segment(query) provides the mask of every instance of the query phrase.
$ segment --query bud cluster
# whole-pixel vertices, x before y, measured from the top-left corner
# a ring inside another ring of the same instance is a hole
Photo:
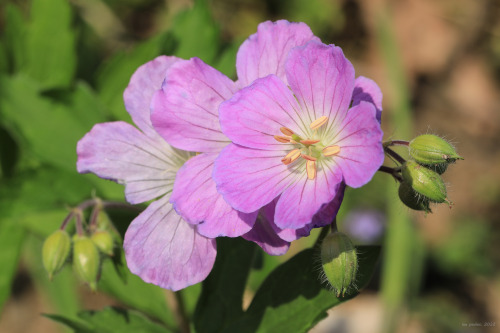
[[[121,237],[112,224],[107,214],[103,209],[101,200],[92,200],[95,204],[88,224],[84,222],[82,208],[73,209],[63,223],[60,229],[51,234],[44,242],[42,252],[42,261],[50,279],[68,263],[72,263],[73,269],[76,275],[84,282],[95,292],[101,269],[102,261],[107,258],[113,257],[115,251],[121,243]],[[67,224],[74,218],[76,222],[76,233],[71,237],[66,230]],[[83,207],[90,205],[87,203]]]
[[[415,210],[430,212],[430,203],[451,203],[447,198],[447,193],[446,186],[441,177],[442,174],[447,170],[448,166],[458,160],[463,158],[458,155],[454,147],[447,141],[435,135],[428,134],[418,136],[409,142],[397,141],[392,141],[385,144],[385,149],[387,153],[401,163],[401,167],[397,169],[401,174],[396,176],[400,183],[398,194],[401,201],[408,207]],[[389,148],[390,145],[407,145],[410,159],[406,161]]]

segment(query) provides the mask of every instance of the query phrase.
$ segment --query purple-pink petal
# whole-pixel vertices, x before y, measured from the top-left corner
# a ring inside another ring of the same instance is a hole
[[[224,75],[197,58],[188,60],[176,62],[167,72],[166,78],[161,90],[157,91],[154,95],[151,104],[151,120],[156,131],[170,144],[179,149],[196,152],[218,152],[230,142],[220,129],[218,114],[219,104],[231,97],[236,90],[235,83]]]
[[[176,291],[197,283],[204,280],[212,269],[216,255],[216,240],[206,238],[198,234],[193,226],[189,225],[179,216],[168,202],[168,198],[164,197],[154,202],[131,223],[125,235],[124,246],[127,264],[131,272],[141,277],[145,282],[152,283],[161,287]]]
[[[381,121],[382,103],[382,93],[380,89],[376,83],[372,80],[365,77],[361,76],[355,79],[355,84],[352,99],[352,106],[356,106],[362,101],[370,102],[374,105],[377,111],[377,118],[379,122]]]
[[[128,201],[134,204],[151,200],[172,190],[176,170],[188,156],[181,156],[182,152],[176,152],[159,136],[148,137],[133,126],[127,123],[119,121],[95,125],[78,143],[77,148],[78,159],[77,164],[77,170],[81,173],[87,173],[91,172],[102,178],[113,180],[126,186],[125,194]]]
[[[284,240],[276,234],[281,230],[273,223],[275,210],[276,200],[273,200],[272,202],[262,208],[259,213],[259,216],[252,230],[242,236],[244,238],[257,244],[266,252],[271,255],[282,255],[286,253],[290,246],[290,242]]]
[[[347,185],[353,187],[360,187],[366,184],[373,176],[382,164],[384,160],[384,153],[381,141],[383,134],[376,116],[376,110],[373,104],[361,101],[357,106],[350,109],[347,116],[342,123],[335,140],[335,144],[341,146],[339,154],[333,157],[334,164],[341,169]]]
[[[256,211],[270,202],[284,190],[297,177],[281,161],[281,152],[251,149],[239,146],[234,144],[229,144],[219,155],[215,162],[213,177],[217,185],[217,190],[232,207],[242,212],[250,213]]]
[[[277,203],[275,217],[274,221],[279,228],[284,229],[299,229],[311,223],[314,215],[319,212],[323,206],[334,199],[339,188],[338,184],[342,181],[342,173],[338,170],[320,170],[314,180],[308,179],[305,170],[295,182],[283,191]]]
[[[264,78],[256,80],[253,84],[239,91],[229,100],[221,104],[219,111],[221,126],[225,135],[235,143],[250,148],[285,151],[293,149],[292,144],[286,144],[276,141],[274,135],[283,135],[279,128],[286,127],[295,132],[303,133],[308,130],[309,123],[303,123],[300,117],[300,108],[289,88],[278,78],[274,75],[270,75]]]
[[[274,74],[286,82],[284,66],[289,51],[294,47],[302,45],[311,39],[318,40],[307,25],[303,23],[291,23],[284,20],[280,20],[275,22],[267,21],[258,25],[257,33],[252,35],[241,45],[237,55],[236,65],[240,86],[243,87],[248,85],[258,78],[264,77],[270,74]]]
[[[134,123],[148,136],[158,136],[152,126],[150,118],[150,105],[151,99],[155,91],[160,89],[168,68],[181,59],[173,56],[160,56],[139,67],[132,76],[128,86],[124,92],[123,96],[126,109],[131,116]]]
[[[229,205],[217,191],[215,183],[212,178],[213,164],[217,154],[204,153],[189,159],[178,172],[173,191],[170,200],[179,214],[191,224],[198,224],[198,232],[207,237],[213,238],[221,236],[236,237],[241,235],[250,231],[255,222],[257,212],[247,213],[238,212]]]
[[[334,124],[343,119],[350,105],[354,84],[354,69],[352,65],[344,56],[342,50],[338,47],[331,45],[326,45],[312,40],[305,45],[291,50],[286,64],[286,72],[288,81],[291,88],[298,100],[302,108],[302,120],[310,122],[323,116],[329,117],[329,124]]]

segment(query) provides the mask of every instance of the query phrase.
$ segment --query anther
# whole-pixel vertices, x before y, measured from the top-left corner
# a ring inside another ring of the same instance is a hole
[[[314,121],[310,124],[310,128],[313,130],[315,130],[319,128],[328,122],[328,117],[326,116],[322,116]]]
[[[284,135],[289,136],[291,136],[295,133],[292,130],[286,127],[281,127],[280,130]]]
[[[305,159],[309,161],[314,161],[318,160],[316,158],[309,155],[303,154],[300,155]]]
[[[309,160],[307,160],[306,163],[306,170],[308,179],[312,180],[315,179],[316,175],[316,162]]]
[[[305,145],[312,145],[317,143],[321,140],[304,139],[306,140],[302,140],[299,142]]]
[[[340,146],[336,145],[332,145],[334,146],[328,146],[323,149],[322,152],[324,156],[332,156],[338,154],[340,151]]]
[[[295,149],[291,151],[281,160],[285,165],[287,165],[291,163],[301,156],[300,150],[299,149]]]
[[[282,136],[275,135],[274,138],[276,140],[279,142],[284,143],[290,143],[291,139],[290,137]]]

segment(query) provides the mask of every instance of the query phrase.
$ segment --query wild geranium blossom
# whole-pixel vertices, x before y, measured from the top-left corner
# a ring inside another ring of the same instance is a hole
[[[100,177],[126,184],[125,197],[132,205],[159,198],[133,221],[126,232],[124,244],[127,263],[131,271],[146,281],[168,289],[177,290],[203,280],[211,270],[216,256],[215,236],[241,236],[257,243],[270,254],[282,254],[287,251],[290,243],[277,236],[274,225],[267,212],[273,209],[272,203],[257,216],[258,212],[241,213],[229,206],[217,192],[211,176],[214,160],[218,152],[230,142],[221,132],[218,119],[218,108],[221,102],[231,97],[239,88],[247,85],[255,79],[272,73],[284,78],[284,60],[290,49],[316,38],[305,24],[280,21],[260,23],[258,31],[242,44],[238,53],[237,66],[239,81],[234,82],[198,59],[184,60],[173,57],[160,57],[140,67],[133,76],[124,94],[125,105],[138,129],[124,122],[113,122],[96,125],[78,144],[78,171],[82,173],[92,172]],[[174,209],[170,201],[175,203],[177,211],[188,219],[183,219]],[[150,116],[150,103],[154,112],[152,122]],[[165,139],[178,149],[170,146]],[[153,97],[154,91],[160,89]]]
[[[193,226],[187,223],[176,213],[169,201],[177,171],[193,154],[175,149],[156,133],[151,124],[149,106],[152,95],[161,85],[167,69],[180,60],[178,58],[161,56],[137,69],[124,93],[125,106],[138,128],[121,121],[98,124],[79,141],[77,148],[78,157],[77,168],[80,173],[92,172],[100,177],[116,181],[126,185],[125,194],[128,202],[135,204],[159,198],[153,202],[132,222],[125,235],[124,246],[127,264],[132,273],[139,275],[144,281],[153,283],[167,289],[178,290],[204,280],[213,267],[216,255],[216,241],[200,235]]]
[[[291,50],[285,64],[286,81],[274,74],[257,80],[248,87],[241,90],[220,106],[219,113],[222,131],[233,142],[223,150],[215,162],[214,177],[219,191],[230,205],[241,212],[251,212],[275,201],[274,223],[281,229],[300,229],[310,225],[314,215],[325,205],[338,196],[343,184],[353,187],[359,187],[367,183],[382,164],[384,156],[381,140],[383,135],[378,121],[381,101],[380,91],[374,82],[362,77],[355,80],[354,69],[337,46],[323,44],[315,40]]]
[[[225,236],[233,237],[242,236],[257,243],[267,252],[274,255],[283,254],[289,247],[288,241],[278,237],[271,215],[266,212],[273,210],[273,203],[259,214],[259,207],[251,211],[240,212],[229,205],[218,192],[212,177],[213,164],[219,152],[231,142],[221,131],[219,122],[218,111],[220,104],[231,97],[240,89],[248,85],[258,78],[272,74],[286,81],[284,65],[287,55],[292,48],[316,39],[308,26],[302,23],[292,23],[285,21],[277,22],[265,22],[259,25],[257,33],[251,36],[243,43],[238,52],[236,67],[239,80],[235,82],[197,58],[177,62],[168,70],[161,90],[154,94],[151,105],[151,120],[156,131],[170,144],[176,148],[197,153],[197,155],[188,160],[178,172],[171,198],[176,211],[185,218],[187,222],[196,225],[199,233],[210,238]]]

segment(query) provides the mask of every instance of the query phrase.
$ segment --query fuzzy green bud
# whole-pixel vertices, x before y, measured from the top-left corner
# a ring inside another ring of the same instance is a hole
[[[58,272],[64,265],[69,255],[71,247],[71,241],[69,236],[67,232],[63,230],[57,230],[48,237],[45,241],[43,245],[42,252],[42,259],[43,265],[49,275],[49,279],[52,279],[54,274]]]
[[[414,191],[428,199],[429,201],[439,203],[445,202],[447,194],[445,185],[441,177],[436,172],[418,164],[414,161],[409,160],[403,165],[402,172],[403,181],[408,183]]]
[[[96,290],[98,274],[100,267],[100,258],[98,250],[93,241],[89,238],[85,236],[76,236],[73,240],[73,268],[79,278],[83,281],[89,284],[90,288],[94,291]]]
[[[99,230],[101,231],[96,231],[93,235],[92,233],[91,239],[99,250],[106,255],[111,256],[113,255],[114,241],[112,236],[108,231],[104,230]]]
[[[404,180],[400,185],[398,192],[399,197],[402,202],[408,207],[414,210],[420,211],[424,211],[427,213],[431,212],[429,205],[429,200],[425,197],[421,196],[415,192],[409,183]]]
[[[340,232],[334,232],[325,237],[321,245],[321,257],[322,267],[324,274],[324,280],[328,282],[338,297],[341,295],[344,296],[346,292],[354,285],[358,266],[358,261],[355,247],[349,238],[344,234]]]
[[[434,168],[438,173],[442,173],[446,169],[446,165],[459,159],[464,159],[458,155],[454,147],[445,140],[435,135],[429,134],[424,135],[421,135],[412,140],[409,144],[409,153],[411,157],[420,164],[434,166]]]

